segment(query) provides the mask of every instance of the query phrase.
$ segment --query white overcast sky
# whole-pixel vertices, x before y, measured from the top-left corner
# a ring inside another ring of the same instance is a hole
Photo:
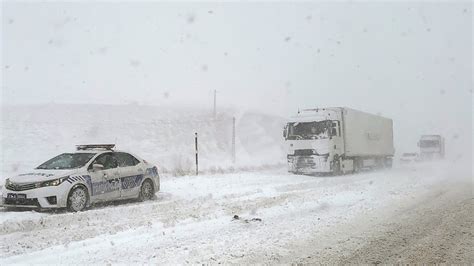
[[[411,131],[415,134],[440,132],[452,137],[458,133],[472,139],[472,79],[473,73],[472,36],[472,2],[372,2],[358,3],[285,2],[181,3],[159,2],[124,3],[112,2],[54,2],[42,3],[3,1],[2,6],[2,86],[2,104],[58,103],[132,103],[162,105],[187,105],[212,106],[212,90],[218,90],[218,105],[260,110],[286,117],[303,107],[346,106],[384,115],[394,119],[398,131]]]

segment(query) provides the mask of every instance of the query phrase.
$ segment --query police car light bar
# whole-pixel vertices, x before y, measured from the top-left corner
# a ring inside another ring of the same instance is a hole
[[[82,150],[99,149],[108,150],[112,150],[115,148],[115,144],[88,144],[86,145],[76,145],[77,150]]]

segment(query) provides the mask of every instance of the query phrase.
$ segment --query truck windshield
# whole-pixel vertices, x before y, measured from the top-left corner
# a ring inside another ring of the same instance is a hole
[[[439,146],[439,142],[436,140],[421,140],[420,143],[420,147],[425,148],[432,148],[437,147]]]
[[[332,121],[328,120],[323,121],[315,122],[304,122],[288,123],[288,135],[287,139],[291,140],[304,139],[326,139],[330,137],[330,129],[332,126]]]
[[[56,170],[65,169],[72,169],[79,168],[85,165],[96,153],[64,153],[57,156],[40,165],[36,169]]]

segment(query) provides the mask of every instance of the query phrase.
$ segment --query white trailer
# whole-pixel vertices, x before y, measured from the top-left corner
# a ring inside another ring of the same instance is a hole
[[[420,148],[420,160],[425,161],[440,159],[443,159],[445,155],[445,143],[444,138],[440,135],[422,135],[418,144]]]
[[[284,130],[284,136],[287,144],[288,152],[287,156],[289,172],[306,174],[329,173],[339,174],[357,171],[366,168],[376,168],[391,167],[394,153],[393,132],[393,123],[391,119],[343,107],[332,107],[330,108],[318,108],[299,111],[297,115],[290,118]]]

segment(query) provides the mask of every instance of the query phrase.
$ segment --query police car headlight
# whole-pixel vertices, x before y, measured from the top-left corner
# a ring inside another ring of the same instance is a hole
[[[68,177],[63,177],[58,179],[47,181],[36,184],[36,187],[44,187],[57,186],[64,182]]]

